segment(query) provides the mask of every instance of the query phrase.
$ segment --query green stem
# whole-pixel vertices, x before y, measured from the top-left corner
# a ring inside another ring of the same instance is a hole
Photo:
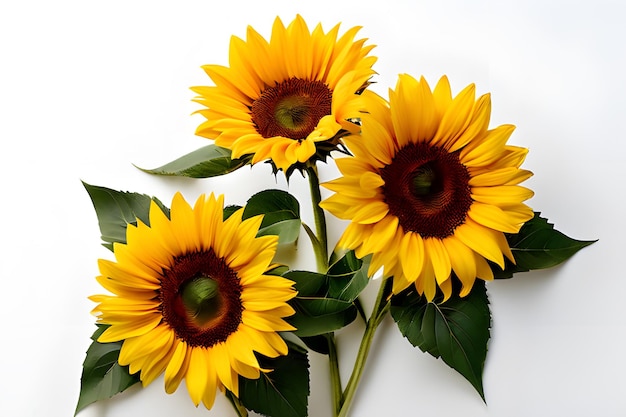
[[[342,389],[337,351],[334,333],[329,333],[324,336],[327,338],[329,352],[330,375],[332,388],[333,408],[333,416],[336,416],[340,409],[342,402]]]
[[[226,391],[226,396],[232,405],[238,417],[248,417],[248,413],[246,408],[243,405],[237,396],[236,396],[231,392],[227,390]]]
[[[371,346],[376,330],[389,309],[390,280],[387,279],[382,282],[370,317],[367,322],[365,331],[358,351],[353,370],[343,395],[343,401],[337,417],[346,417],[357,390]]]
[[[308,226],[304,225],[305,230],[311,239],[316,258],[318,272],[322,273],[326,273],[329,267],[328,250],[327,228],[324,210],[320,207],[321,197],[320,185],[317,168],[315,164],[309,164],[306,169],[309,182],[316,232],[314,235]],[[329,361],[333,403],[333,416],[337,416],[342,403],[342,387],[338,361],[337,348],[335,338],[333,333],[329,333],[325,335],[327,341],[329,352]]]
[[[316,229],[316,235],[319,245],[319,247],[315,250],[318,269],[319,272],[325,272],[328,268],[328,255],[327,232],[326,222],[324,210],[318,205],[321,201],[321,194],[317,168],[316,165],[309,165],[306,169],[308,176],[314,216]]]

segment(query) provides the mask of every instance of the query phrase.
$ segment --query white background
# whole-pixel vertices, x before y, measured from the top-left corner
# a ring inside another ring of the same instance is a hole
[[[211,63],[227,65],[230,35],[244,36],[248,24],[267,37],[277,14],[287,23],[300,12],[312,27],[320,21],[326,30],[341,21],[343,30],[359,24],[378,58],[375,90],[385,96],[399,73],[424,74],[433,86],[440,76],[447,73],[455,93],[474,81],[479,93],[492,92],[492,126],[509,122],[518,126],[510,142],[531,149],[525,167],[536,173],[527,183],[537,194],[528,204],[555,223],[558,229],[578,239],[600,239],[560,267],[487,284],[494,318],[484,378],[487,406],[461,376],[405,341],[390,320],[384,322],[377,336],[353,409],[352,416],[626,416],[626,329],[624,255],[626,189],[625,144],[625,9],[620,0],[580,1],[462,1],[195,1],[4,1],[0,6],[0,162],[1,177],[0,234],[3,244],[0,254],[0,416],[72,416],[78,396],[82,363],[94,325],[88,296],[98,292],[96,259],[112,255],[102,246],[95,213],[81,182],[155,195],[167,203],[178,189],[192,202],[202,192],[226,193],[227,204],[243,204],[251,194],[270,187],[288,189],[301,200],[304,220],[312,224],[305,179],[295,175],[289,187],[280,175],[276,181],[265,164],[224,177],[199,181],[151,177],[131,165],[153,168],[210,142],[193,134],[201,119],[189,87],[210,83],[199,66]],[[78,416],[235,416],[221,395],[212,411],[193,407],[183,385],[173,396],[164,394],[162,377],[145,390],[135,387],[111,400],[90,406]],[[330,416],[328,373],[324,356],[312,355],[311,417]],[[347,379],[362,327],[356,324],[338,334],[342,375]],[[310,250],[304,237],[291,266],[312,269]],[[344,224],[330,219],[332,246]],[[333,162],[321,169],[322,181],[336,176]]]

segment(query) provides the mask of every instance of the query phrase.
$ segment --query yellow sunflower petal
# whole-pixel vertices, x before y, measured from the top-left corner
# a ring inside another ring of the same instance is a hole
[[[424,249],[432,264],[433,269],[437,282],[440,283],[448,279],[451,271],[451,264],[450,257],[441,240],[433,238],[426,238],[424,241]]]
[[[176,391],[185,376],[189,360],[188,349],[186,343],[181,341],[177,341],[175,347],[174,352],[165,370],[164,376],[165,386],[165,391],[170,394]]]
[[[468,294],[472,287],[476,276],[476,264],[474,256],[474,252],[454,236],[443,239],[443,243],[447,251],[450,255],[450,259],[452,268],[462,284],[462,289],[459,295],[462,297]]]
[[[466,219],[466,223],[458,227],[455,231],[455,236],[464,244],[489,260],[504,268],[504,262],[502,253],[497,243],[497,237],[498,233],[501,233],[480,225],[470,219]]]
[[[472,111],[471,119],[467,128],[463,130],[462,134],[452,142],[448,148],[449,152],[454,152],[462,148],[471,141],[485,133],[487,129],[490,120],[491,104],[490,95],[487,94],[480,97],[476,102]]]
[[[521,225],[519,224],[512,223],[509,217],[505,212],[495,205],[485,204],[475,202],[470,208],[468,212],[468,216],[475,221],[475,222],[491,229],[507,233],[517,233]]]
[[[521,202],[531,198],[534,194],[532,190],[518,185],[499,185],[501,186],[481,187],[472,187],[472,197],[477,201],[491,205],[497,205],[497,206]]]
[[[505,144],[516,127],[512,125],[502,125],[497,128],[487,132],[482,140],[478,142],[476,147],[467,146],[461,150],[460,156],[461,160],[466,166],[471,167],[484,165],[488,165],[502,156]]]
[[[400,247],[399,254],[403,272],[409,281],[413,281],[417,279],[422,270],[425,256],[424,242],[420,235],[412,232],[408,232],[403,235]]]
[[[430,143],[436,146],[448,147],[451,144],[462,134],[470,123],[475,100],[475,87],[472,83],[459,93],[450,104],[443,116],[438,129]]]
[[[434,271],[432,262],[428,257],[424,264],[424,268],[420,276],[416,282],[416,288],[418,292],[424,295],[429,302],[433,300],[436,294],[437,284]]]

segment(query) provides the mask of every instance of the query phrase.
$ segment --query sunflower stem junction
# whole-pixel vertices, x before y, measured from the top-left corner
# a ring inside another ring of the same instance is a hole
[[[357,355],[351,376],[342,395],[342,402],[337,417],[347,417],[352,402],[356,393],[373,340],[376,331],[379,325],[389,310],[390,306],[391,280],[386,278],[381,284],[371,315],[366,324],[366,326]]]

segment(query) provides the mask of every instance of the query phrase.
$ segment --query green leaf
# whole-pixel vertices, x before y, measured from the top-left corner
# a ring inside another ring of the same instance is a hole
[[[257,236],[270,235],[279,235],[279,244],[294,243],[298,238],[301,224],[300,215],[300,208],[297,199],[287,192],[279,190],[264,190],[252,196],[248,201],[245,207],[242,219],[246,219],[263,213],[264,217]]]
[[[318,336],[304,337],[300,337],[300,339],[309,349],[314,351],[320,354],[327,355],[330,353],[328,341],[327,337],[323,335],[316,335]]]
[[[85,360],[83,364],[83,370],[81,380],[81,386],[78,403],[74,414],[76,414],[88,405],[97,401],[109,398],[116,394],[121,392],[140,381],[138,374],[131,375],[128,370],[128,366],[121,366],[117,363],[122,342],[102,343],[97,342],[97,338],[105,331],[108,326],[100,325],[91,337],[93,341],[87,351]]]
[[[212,144],[196,150],[160,167],[153,169],[145,169],[138,167],[141,170],[150,174],[166,176],[179,176],[195,178],[205,178],[223,175],[234,171],[249,163],[250,158],[246,157],[239,159],[231,159],[231,151],[227,149]]]
[[[297,329],[293,333],[299,337],[309,337],[331,332],[341,328],[352,322],[356,318],[357,310],[353,302],[335,298],[329,295],[328,279],[327,275],[305,271],[288,271],[282,276],[295,282],[294,286],[299,294],[289,302],[295,310],[295,314],[285,319]]]
[[[297,312],[293,315],[285,319],[297,329],[293,333],[299,337],[309,337],[329,333],[342,328],[354,321],[357,315],[357,310],[354,304],[340,300],[318,297],[313,297],[303,298],[297,297],[291,304]]]
[[[223,220],[226,220],[233,214],[238,210],[242,207],[241,206],[235,205],[229,205],[223,208]]]
[[[553,224],[549,223],[547,219],[540,217],[540,213],[535,213],[534,218],[525,223],[517,234],[508,234],[506,237],[517,264],[506,260],[504,272],[498,265],[491,265],[496,278],[511,278],[514,273],[553,267],[567,260],[581,249],[594,243],[595,241],[584,241],[572,239],[554,228]]]
[[[272,359],[258,355],[261,368],[273,370],[267,373],[262,373],[259,379],[251,380],[241,377],[239,379],[239,398],[246,408],[264,415],[274,417],[302,417],[307,416],[309,389],[309,365],[306,350],[288,341],[289,354]]]
[[[116,191],[108,188],[91,185],[83,182],[83,184],[89,194],[95,209],[98,219],[101,233],[104,246],[113,251],[113,243],[126,243],[126,229],[128,224],[137,225],[137,218],[149,226],[149,213],[151,201],[155,201],[167,216],[169,216],[169,211],[158,199],[150,197],[144,194]]]
[[[321,296],[325,296],[328,290],[327,277],[323,274],[308,271],[296,270],[291,270],[284,273],[283,277],[295,282],[294,286],[298,290],[298,295],[302,297]]]
[[[403,335],[415,346],[437,358],[441,358],[447,365],[456,370],[470,382],[484,400],[482,374],[487,352],[487,345],[490,335],[490,327],[491,321],[487,295],[484,281],[477,280],[469,295],[463,298],[454,295],[444,303],[428,302],[413,289],[407,290],[392,298],[391,314]]]
[[[370,280],[368,276],[369,258],[364,261],[356,257],[354,251],[348,251],[344,256],[336,260],[328,269],[327,275],[329,286],[329,294],[335,298],[346,301],[351,302],[355,301],[363,290],[366,288]]]

